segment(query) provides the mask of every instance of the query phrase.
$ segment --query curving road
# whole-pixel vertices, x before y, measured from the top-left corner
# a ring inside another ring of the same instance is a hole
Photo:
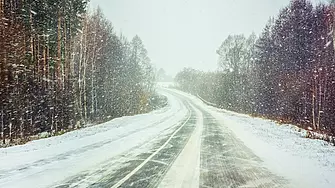
[[[55,187],[59,188],[72,187],[94,187],[98,188],[135,187],[257,187],[263,188],[274,187],[289,187],[288,181],[281,177],[274,174],[264,167],[262,160],[240,141],[226,126],[221,123],[205,108],[181,92],[161,88],[161,93],[168,97],[169,105],[163,109],[147,114],[130,117],[124,117],[96,126],[68,133],[59,137],[41,140],[22,146],[0,150],[0,187]],[[8,161],[19,161],[9,165]]]

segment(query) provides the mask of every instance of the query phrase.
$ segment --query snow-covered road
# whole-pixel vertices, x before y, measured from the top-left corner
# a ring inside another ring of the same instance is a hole
[[[115,187],[326,187],[335,187],[335,148],[318,141],[305,139],[283,127],[279,127],[268,121],[237,114],[221,110],[205,105],[197,98],[179,91],[168,89],[160,89],[161,94],[168,96],[168,107],[146,114],[120,118],[95,126],[67,133],[60,136],[34,141],[21,146],[0,149],[0,188],[13,187]],[[313,152],[318,153],[319,158],[311,154]]]

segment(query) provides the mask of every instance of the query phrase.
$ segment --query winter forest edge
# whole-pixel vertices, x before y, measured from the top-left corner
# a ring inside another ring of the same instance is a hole
[[[158,107],[156,102],[162,98],[156,96],[154,89],[155,75],[146,50],[139,36],[135,36],[130,42],[122,34],[118,36],[114,31],[111,22],[107,20],[100,9],[88,10],[88,0],[49,0],[45,1],[35,0],[0,0],[0,7],[0,115],[1,145],[6,146],[24,143],[37,137],[46,137],[63,133],[90,124],[98,123],[122,116],[149,112]]]
[[[200,97],[209,104],[222,108],[259,117],[269,118],[282,123],[290,123],[308,131],[306,137],[322,139],[330,142],[335,143],[335,56],[334,52],[335,46],[334,42],[335,12],[335,1],[314,6],[309,0],[292,0],[288,6],[282,9],[276,17],[270,18],[262,33],[259,37],[253,34],[247,37],[243,35],[230,35],[221,45],[217,51],[219,69],[215,72],[205,72],[187,68],[177,74],[175,80],[179,88]]]
[[[155,72],[142,41],[138,35],[130,40],[114,31],[112,25],[99,8],[95,10],[88,10],[88,0],[34,0],[0,0],[0,119],[1,147],[24,143],[37,137],[46,137],[59,134],[88,125],[106,121],[118,117],[148,112],[159,107],[161,98],[155,93]],[[205,72],[187,68],[177,74],[175,79],[180,89],[198,96],[218,107],[238,112],[294,124],[304,129],[310,130],[308,137],[315,138],[314,132],[321,134],[322,139],[335,143],[335,57],[334,30],[335,9],[334,2],[314,5],[307,0],[292,0],[288,6],[282,9],[276,17],[270,18],[261,35],[230,35],[217,50],[219,69],[214,72]]]

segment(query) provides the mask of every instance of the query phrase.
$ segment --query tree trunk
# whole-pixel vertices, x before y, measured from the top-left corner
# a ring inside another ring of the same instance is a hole
[[[59,9],[58,13],[58,17],[57,32],[57,55],[56,72],[56,78],[58,81],[58,85],[60,89],[61,86],[61,75],[60,71],[61,61],[61,14]]]
[[[20,121],[20,138],[23,139],[24,137],[24,118],[21,116],[24,114],[21,114]]]
[[[331,10],[332,8],[333,20],[333,24],[332,22],[333,30],[333,34],[332,32],[333,36],[333,42],[334,52],[335,50],[335,0],[332,0],[332,6]]]
[[[83,78],[81,72],[83,71],[81,71],[83,63],[82,61],[83,59],[83,36],[84,30],[82,34],[81,32],[80,41],[80,50],[79,55],[78,72],[78,86],[79,96],[76,97],[77,105],[77,110],[80,115],[80,118],[83,119],[83,115],[82,100],[82,84],[81,84],[83,80],[82,80]],[[74,62],[73,63],[74,65]]]
[[[4,0],[0,0],[0,18],[1,20],[3,16],[4,18]]]
[[[320,72],[319,75],[319,81],[318,85],[319,89],[318,96],[319,94],[318,99],[318,112],[317,123],[316,125],[318,130],[320,130],[320,121],[321,117],[322,101],[322,80],[321,76],[322,72]]]
[[[41,67],[40,52],[40,42],[41,44],[39,37],[40,39],[39,35],[37,35],[37,39],[35,39],[36,41],[36,45],[35,45],[37,49],[36,48],[36,53],[35,58],[36,56],[36,63],[35,61],[36,65],[37,79],[38,85],[40,85],[42,79],[40,78],[42,77],[40,71],[41,73],[42,65]]]
[[[313,75],[312,86],[312,121],[313,129],[316,130],[315,115],[315,98],[316,96],[315,91],[316,93],[315,89],[316,91],[315,87],[316,83],[315,82],[316,77],[315,79],[315,75]]]
[[[47,81],[48,83],[47,79],[48,81],[47,76],[47,42],[45,34],[44,33],[43,39],[44,43],[43,50],[42,54],[43,52],[43,84],[44,82],[43,86],[45,90],[47,87]]]
[[[91,116],[93,119],[95,112],[95,107],[94,94],[94,84],[95,70],[94,72],[95,67],[96,51],[97,46],[96,42],[97,30],[97,25],[98,25],[97,23],[93,29],[94,30],[93,43],[92,57],[91,68]],[[95,22],[98,22],[98,20],[95,20]]]
[[[30,13],[29,11],[30,17],[29,16],[30,28],[30,52],[31,56],[30,61],[33,61],[34,48],[33,43],[33,27],[34,29],[33,25],[33,21],[32,10],[30,6]]]
[[[87,55],[88,52],[87,45],[88,26],[87,26],[88,24],[86,19],[85,21],[85,32],[83,33],[84,37],[84,45],[83,62],[83,73],[82,77],[83,83],[83,90],[84,104],[84,116],[85,122],[87,119],[87,99],[86,82],[86,71],[88,58]]]
[[[52,82],[51,84],[50,80],[51,82],[50,75],[51,70],[50,72],[49,60],[50,56],[49,43],[49,35],[47,35],[46,46],[46,53],[45,51],[46,55],[46,75],[47,85],[46,89],[47,87],[50,92],[51,86]]]
[[[9,123],[9,137],[10,141],[8,142],[12,143],[13,141],[12,128],[12,123],[11,118],[12,120],[11,113],[10,115],[9,118],[10,116]]]
[[[5,129],[4,122],[4,110],[2,107],[1,112],[1,131],[2,141],[4,145],[5,143],[5,133],[4,130],[5,132],[4,127]]]

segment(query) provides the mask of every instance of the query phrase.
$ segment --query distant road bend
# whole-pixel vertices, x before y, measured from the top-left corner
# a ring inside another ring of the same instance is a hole
[[[277,187],[288,187],[287,180],[269,171],[263,164],[262,160],[256,155],[221,122],[202,105],[182,92],[161,88],[160,92],[168,97],[169,105],[163,109],[146,114],[129,117],[119,118],[97,126],[71,132],[61,136],[30,143],[23,149],[17,148],[14,153],[0,154],[0,159],[4,161],[8,160],[17,161],[14,166],[1,163],[0,174],[0,187],[53,187],[57,188],[78,187],[106,188],[129,187],[191,187],[258,187],[262,188]]]

